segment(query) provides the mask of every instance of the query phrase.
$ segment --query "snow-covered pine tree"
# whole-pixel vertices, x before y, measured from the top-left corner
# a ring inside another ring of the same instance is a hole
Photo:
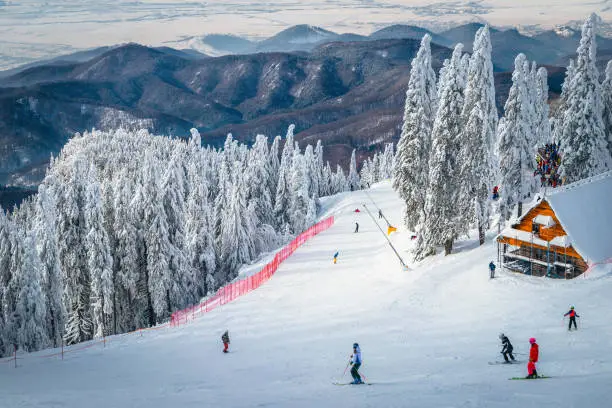
[[[437,105],[436,100],[437,96],[435,74],[432,69],[431,62],[430,35],[425,35],[422,40],[420,48],[412,63],[406,98],[401,136],[397,148],[393,186],[400,196],[406,202],[405,215],[405,223],[409,230],[414,230],[422,215],[427,184],[429,154],[431,146],[431,133]]]
[[[372,182],[371,174],[369,165],[368,160],[364,160],[362,164],[362,167],[360,173],[360,188],[365,189],[369,188],[371,186]]]
[[[114,257],[116,308],[114,327],[115,332],[131,331],[149,324],[147,297],[148,290],[145,277],[146,269],[143,261],[144,255],[144,238],[139,231],[139,225],[135,215],[140,209],[136,210],[132,206],[137,203],[132,204],[136,184],[128,174],[128,169],[122,169],[116,179],[114,206],[116,212],[113,227],[116,243]],[[140,286],[144,291],[138,291]],[[139,285],[144,280],[144,284]]]
[[[85,218],[87,258],[87,263],[91,280],[91,296],[94,330],[94,337],[101,337],[106,335],[113,334],[114,308],[114,278],[112,268],[112,258],[110,252],[109,240],[103,224],[103,219],[100,186],[97,177],[95,167],[91,166],[88,173],[85,195]]]
[[[530,82],[526,74],[530,73],[524,70],[526,59],[525,54],[519,54],[515,60],[515,67],[512,77],[512,84],[504,109],[504,117],[499,122],[496,149],[499,160],[499,168],[501,191],[500,204],[501,214],[505,219],[509,219],[514,206],[518,204],[518,216],[522,215],[522,202],[534,192],[533,173],[533,158],[534,152],[532,140],[532,127],[533,119],[531,105],[531,94],[528,88]]]
[[[9,285],[12,279],[14,273],[13,268],[13,254],[17,249],[17,238],[15,232],[15,228],[11,220],[8,219],[3,209],[0,206],[0,356],[6,355],[12,351],[10,340],[11,333],[7,330],[7,322],[11,313],[15,308],[14,301],[16,294],[11,292]]]
[[[61,345],[64,328],[64,320],[65,312],[62,301],[63,286],[62,281],[62,273],[58,257],[58,239],[56,233],[56,223],[57,213],[53,194],[49,192],[49,185],[42,183],[39,188],[36,198],[36,210],[33,231],[35,239],[37,254],[41,262],[41,271],[42,279],[41,284],[46,295],[47,304],[46,309],[46,325],[48,329],[48,336],[53,346],[57,347]]]
[[[191,161],[188,168],[188,176],[191,187],[185,209],[185,246],[186,258],[195,274],[196,295],[201,298],[215,289],[214,276],[216,261],[214,239],[211,226],[212,220],[211,209],[207,200],[207,184],[198,162]]]
[[[344,171],[338,163],[336,171],[332,176],[332,183],[331,194],[336,194],[342,192],[349,191],[348,181],[347,180]]]
[[[464,102],[465,78],[461,63],[463,44],[457,44],[449,61],[444,64],[446,68],[440,78],[438,89],[440,98],[432,133],[432,147],[429,162],[429,181],[425,197],[424,217],[421,222],[415,258],[419,260],[435,251],[435,246],[444,245],[446,255],[451,253],[454,241],[460,232],[459,217],[459,207],[457,203],[459,182],[458,177],[457,160],[459,153],[459,146],[456,138],[462,129],[462,120],[461,116]]]
[[[315,171],[315,176],[317,179],[317,185],[319,189],[316,195],[318,197],[322,197],[326,195],[327,186],[325,185],[326,181],[324,175],[324,170],[325,166],[323,156],[323,146],[321,140],[318,140],[314,151]]]
[[[255,255],[255,244],[254,240],[256,228],[254,221],[254,206],[246,203],[246,193],[245,178],[241,170],[241,163],[235,162],[232,170],[228,206],[222,210],[222,217],[219,254],[220,258],[220,267],[225,275],[226,281],[233,279],[237,274],[239,265],[250,262]]]
[[[332,186],[331,186],[333,174],[329,161],[327,161],[324,167],[322,172],[322,176],[320,186],[320,196],[326,196],[332,194]]]
[[[40,285],[42,281],[42,266],[36,252],[34,239],[33,235],[18,231],[20,237],[15,241],[17,245],[13,249],[12,276],[7,288],[10,293],[14,294],[14,309],[8,311],[9,313],[5,329],[9,332],[8,340],[17,345],[18,349],[26,351],[33,351],[47,347],[51,344],[46,323],[46,314],[47,300],[44,292]]]
[[[568,71],[571,81],[564,87],[562,119],[558,133],[562,159],[559,171],[565,183],[571,183],[600,173],[612,167],[612,158],[608,149],[603,120],[603,105],[598,70],[596,66],[596,25],[598,18],[594,13],[584,24],[582,30],[582,35],[573,72]]]
[[[280,165],[279,152],[281,140],[282,140],[280,136],[276,136],[274,139],[269,151],[269,165],[270,173],[269,188],[270,196],[273,201],[272,203],[274,206],[274,201],[278,184],[279,172]]]
[[[349,173],[347,181],[350,191],[355,191],[360,189],[360,184],[359,173],[357,172],[356,155],[356,151],[357,150],[353,149],[350,161],[349,168]]]
[[[64,305],[67,314],[66,327],[64,333],[64,339],[67,344],[73,344],[92,339],[94,334],[91,312],[91,279],[87,262],[86,237],[87,232],[84,212],[85,204],[85,175],[88,168],[79,160],[74,160],[66,179],[58,184],[57,195],[55,201],[58,211],[57,233],[62,239],[58,240],[58,249],[60,265],[64,275],[62,279],[65,285],[64,296]]]
[[[603,117],[605,132],[607,136],[607,146],[610,153],[612,156],[612,60],[607,63],[605,74],[605,78],[602,84],[601,91],[602,91],[603,105],[604,106]]]
[[[318,159],[315,154],[313,147],[311,145],[307,145],[304,154],[304,161],[306,168],[306,174],[309,181],[309,197],[314,197],[312,198],[318,199],[319,195],[319,186],[321,175],[320,177],[321,170]]]
[[[314,198],[309,195],[310,187],[310,180],[307,167],[306,156],[300,155],[299,149],[295,149],[292,161],[292,166],[290,176],[289,185],[291,193],[289,203],[289,208],[288,215],[292,232],[296,235],[300,233],[310,226],[314,220],[304,216],[309,214],[309,209]]]
[[[290,223],[287,210],[290,197],[290,191],[289,186],[293,155],[295,148],[293,130],[294,132],[294,125],[290,125],[287,132],[286,138],[281,157],[280,167],[278,173],[278,181],[275,198],[275,203],[274,210],[276,221],[277,230],[284,231]]]
[[[166,213],[163,204],[163,190],[160,184],[160,178],[159,171],[160,165],[154,158],[152,152],[146,152],[142,168],[142,185],[138,186],[135,200],[143,210],[142,223],[145,245],[146,267],[146,281],[148,292],[147,294],[152,323],[158,323],[170,316],[171,309],[170,292],[173,283],[170,268],[170,259],[174,254],[174,248],[170,242],[169,233],[170,229],[168,225]]]
[[[535,124],[536,128],[535,135],[535,145],[543,145],[551,142],[551,127],[549,117],[548,92],[549,92],[548,83],[548,74],[546,68],[540,67],[537,72],[535,82],[535,86],[537,90],[535,104]]]
[[[494,173],[493,143],[498,121],[495,99],[493,68],[491,57],[491,45],[489,27],[485,26],[478,30],[474,41],[472,57],[470,57],[465,92],[465,100],[462,114],[463,130],[459,136],[460,151],[459,158],[459,172],[461,185],[458,201],[462,207],[460,212],[464,217],[462,224],[465,228],[475,221],[478,227],[480,244],[484,244],[484,235],[489,226],[489,204],[488,200]]]

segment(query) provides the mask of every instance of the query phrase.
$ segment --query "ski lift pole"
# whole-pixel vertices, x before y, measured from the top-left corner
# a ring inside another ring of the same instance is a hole
[[[382,217],[386,222],[389,227],[391,224],[384,214],[383,214],[381,210],[366,190],[364,188],[364,192],[375,207],[379,210],[379,214],[383,216]]]
[[[363,205],[367,212],[374,222],[374,223],[378,228],[387,241],[389,245],[399,260],[401,264],[404,269],[408,269],[407,265],[406,265],[401,257],[387,236],[376,221],[376,220],[371,213],[367,207],[365,203]]]

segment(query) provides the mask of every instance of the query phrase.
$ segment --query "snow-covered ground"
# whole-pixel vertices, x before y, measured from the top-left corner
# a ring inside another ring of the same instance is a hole
[[[420,24],[435,29],[466,21],[487,21],[496,26],[550,27],[573,20],[584,20],[591,12],[597,12],[606,20],[612,19],[612,12],[609,1],[573,0],[368,0],[313,0],[306,2],[291,0],[270,0],[263,3],[250,0],[210,0],[205,2],[182,0],[101,0],[93,1],[71,0],[0,0],[0,70],[78,50],[127,42],[136,42],[147,45],[183,44],[186,39],[212,33],[229,33],[253,39],[270,36],[290,26],[298,24],[311,24],[339,32],[353,32],[366,35],[379,28],[396,23]]]
[[[612,383],[612,327],[609,312],[612,305],[612,276],[600,273],[569,281],[556,281],[500,272],[495,280],[488,280],[487,264],[497,253],[490,234],[487,245],[478,249],[473,240],[460,241],[457,253],[448,257],[436,256],[404,271],[378,229],[365,212],[353,213],[365,203],[372,207],[363,191],[326,198],[323,216],[335,214],[336,224],[304,245],[280,267],[276,275],[261,288],[186,325],[176,328],[111,339],[106,345],[66,355],[66,360],[25,358],[16,370],[9,364],[0,364],[0,407],[143,407],[420,407],[572,407],[593,408],[609,406],[609,388]],[[500,359],[498,333],[506,332],[518,353],[528,353],[528,337],[536,337],[540,346],[539,372],[555,378],[533,381],[508,381],[509,377],[526,375],[526,365],[488,365]],[[401,228],[401,204],[387,182],[376,185],[369,193],[386,215],[400,229],[392,238],[408,261],[409,233]],[[331,384],[342,375],[354,341],[361,343],[364,361],[362,371],[373,386],[339,387]],[[580,316],[578,332],[568,332],[562,317],[572,303]],[[220,335],[228,328],[232,341],[229,355],[221,353]],[[332,263],[333,252],[340,251],[337,265]],[[355,220],[360,224],[359,234],[353,233]]]

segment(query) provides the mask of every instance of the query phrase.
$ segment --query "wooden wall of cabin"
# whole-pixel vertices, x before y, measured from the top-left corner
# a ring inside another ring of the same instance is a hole
[[[552,217],[555,223],[555,225],[551,227],[540,226],[539,232],[538,236],[542,239],[549,241],[555,238],[567,235],[565,231],[562,227],[553,210],[550,206],[547,201],[543,200],[540,203],[529,211],[519,224],[513,226],[513,228],[529,232],[532,232],[533,228],[533,219],[539,215]]]

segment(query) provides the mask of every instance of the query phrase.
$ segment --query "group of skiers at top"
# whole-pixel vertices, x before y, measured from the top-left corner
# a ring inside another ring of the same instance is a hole
[[[530,379],[538,378],[536,364],[539,358],[539,347],[534,337],[529,339],[530,346],[529,359],[527,366],[528,376],[525,378]],[[502,343],[502,347],[501,354],[503,355],[505,362],[509,364],[516,360],[513,354],[513,347],[509,339],[505,334],[501,333],[499,337]],[[570,309],[564,316],[569,316],[569,321],[568,330],[572,331],[571,329],[573,323],[575,330],[577,330],[576,317],[580,317],[575,311],[574,305]]]

